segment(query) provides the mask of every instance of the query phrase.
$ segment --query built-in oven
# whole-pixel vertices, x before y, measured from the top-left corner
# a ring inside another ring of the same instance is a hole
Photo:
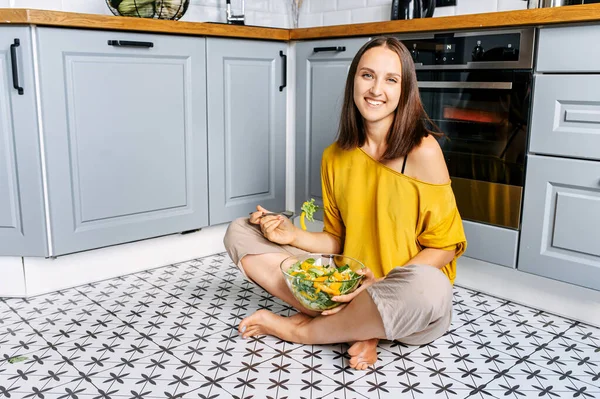
[[[533,76],[533,54],[535,30],[531,28],[491,31],[442,33],[425,36],[399,37],[411,52],[415,63],[420,94],[425,110],[430,118],[444,134],[439,140],[447,162],[458,207],[463,220],[514,231],[513,237],[519,229],[525,173],[526,152],[528,137]]]

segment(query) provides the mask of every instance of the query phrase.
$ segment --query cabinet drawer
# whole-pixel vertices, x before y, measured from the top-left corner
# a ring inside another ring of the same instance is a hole
[[[566,282],[600,290],[600,249],[598,245],[600,234],[600,162],[534,156],[530,156],[528,161],[524,201],[521,239],[518,266],[520,270]]]
[[[537,72],[600,72],[600,52],[596,51],[600,38],[600,25],[590,25],[586,26],[577,26],[544,28],[540,28],[537,63]]]
[[[533,104],[530,145],[530,152],[544,154],[566,156],[579,158],[600,159],[600,95],[600,76],[590,75],[538,75],[535,79],[535,91]]]

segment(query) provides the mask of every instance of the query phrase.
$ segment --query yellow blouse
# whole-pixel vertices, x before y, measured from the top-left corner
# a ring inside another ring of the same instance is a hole
[[[466,250],[466,239],[450,182],[446,184],[431,184],[409,177],[386,166],[372,158],[360,148],[347,151],[341,149],[334,143],[324,150],[321,171],[324,211],[324,230],[340,239],[344,254],[362,261],[378,277],[386,275],[395,267],[404,265],[424,248],[433,248],[457,251],[453,261],[441,269],[453,284],[456,274],[456,260]]]

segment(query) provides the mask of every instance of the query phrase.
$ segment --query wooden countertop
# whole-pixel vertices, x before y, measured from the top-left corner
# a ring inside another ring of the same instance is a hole
[[[293,29],[283,29],[248,26],[239,26],[215,23],[172,21],[90,14],[31,9],[0,9],[0,24],[29,24],[33,25],[145,32],[206,36],[232,37],[284,41],[344,37],[367,36],[394,33],[406,33],[512,27],[523,26],[537,26],[580,23],[600,23],[600,4],[589,4],[562,7],[511,11],[396,21],[390,21],[321,27]]]
[[[160,20],[144,18],[125,17],[108,15],[88,14],[32,9],[0,9],[0,24],[29,24],[41,26],[48,26],[129,31],[178,34],[183,35],[211,36],[274,40],[285,41],[289,40],[290,33],[289,29],[229,25],[220,23],[206,23]]]
[[[295,29],[290,31],[290,39],[295,40],[342,37],[379,35],[393,33],[407,33],[441,31],[449,31],[489,28],[502,28],[524,26],[537,26],[574,23],[581,23],[600,22],[600,4],[589,4],[549,8],[533,9],[441,17],[359,24]]]

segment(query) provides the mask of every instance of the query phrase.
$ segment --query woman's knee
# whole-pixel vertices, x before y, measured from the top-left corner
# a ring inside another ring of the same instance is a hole
[[[406,303],[410,304],[411,310],[416,317],[424,327],[437,320],[443,319],[451,313],[452,305],[453,288],[447,276],[440,270],[432,266],[424,265],[410,265],[408,270],[411,274],[408,283],[410,288],[405,289],[407,295],[412,296],[412,298],[407,298]]]
[[[452,285],[446,275],[440,271],[434,275],[436,276],[429,280],[428,288],[428,295],[432,312],[432,319],[441,320],[441,323],[444,324],[443,320],[450,316],[452,312],[453,289]]]
[[[423,310],[429,313],[429,324],[427,330],[429,330],[426,339],[434,340],[445,333],[450,324],[452,311],[453,287],[446,275],[440,270],[431,266],[423,266],[420,283],[426,293],[427,303],[422,305],[426,308]]]
[[[234,220],[229,224],[224,237],[223,242],[226,249],[228,250],[238,242],[239,242],[242,235],[247,230],[248,218],[241,217]]]
[[[416,332],[407,337],[399,338],[398,341],[411,346],[417,346],[429,344],[433,342],[441,337],[447,332],[450,325],[451,320],[450,316],[445,316],[433,322],[424,329]]]

